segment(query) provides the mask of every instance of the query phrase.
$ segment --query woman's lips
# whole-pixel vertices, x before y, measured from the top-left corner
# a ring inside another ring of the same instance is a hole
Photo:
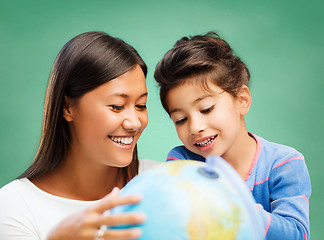
[[[125,149],[131,149],[133,145],[134,140],[134,136],[108,136],[108,138],[114,142],[118,147]]]

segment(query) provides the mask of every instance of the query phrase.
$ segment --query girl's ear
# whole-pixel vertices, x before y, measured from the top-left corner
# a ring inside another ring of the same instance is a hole
[[[72,122],[73,120],[72,110],[71,105],[71,99],[66,96],[65,97],[65,101],[63,109],[63,115],[64,119],[68,122]]]
[[[242,116],[245,116],[249,111],[251,104],[251,94],[248,87],[245,85],[243,85],[240,89],[237,96],[239,100],[240,104],[240,112]]]

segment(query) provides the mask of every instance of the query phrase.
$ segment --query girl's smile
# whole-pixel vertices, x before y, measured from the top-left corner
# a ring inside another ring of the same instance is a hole
[[[198,150],[202,152],[206,152],[210,151],[213,147],[216,141],[216,139],[218,135],[214,135],[216,136],[207,137],[203,137],[205,138],[200,139],[193,144],[198,148]]]
[[[208,81],[208,89],[202,86],[197,84],[193,81],[187,80],[186,83],[173,88],[167,93],[167,101],[170,112],[170,116],[175,125],[177,133],[180,139],[184,144],[186,148],[195,153],[206,157],[211,154],[222,156],[239,149],[233,146],[239,145],[237,140],[241,133],[241,127],[243,116],[241,109],[242,103],[240,97],[235,97],[221,89],[212,82]]]

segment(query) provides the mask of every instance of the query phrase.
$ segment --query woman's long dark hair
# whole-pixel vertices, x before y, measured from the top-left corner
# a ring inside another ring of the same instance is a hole
[[[135,65],[139,65],[143,71],[146,78],[147,70],[146,65],[135,49],[123,41],[119,39],[102,32],[86,32],[75,37],[65,44],[56,58],[52,68],[47,87],[44,106],[42,133],[37,154],[32,164],[19,178],[26,177],[30,179],[37,179],[52,171],[62,164],[70,147],[70,132],[69,127],[66,121],[63,117],[63,109],[65,105],[65,96],[76,100],[84,94],[132,69]],[[127,182],[138,173],[138,164],[137,147],[135,146],[132,163],[129,166],[119,169],[126,182]]]

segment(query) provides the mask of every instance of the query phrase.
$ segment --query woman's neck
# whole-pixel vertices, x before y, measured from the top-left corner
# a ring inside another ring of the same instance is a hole
[[[52,172],[37,180],[31,180],[37,187],[51,194],[62,197],[71,199],[88,201],[100,199],[110,192],[115,186],[121,188],[125,185],[124,180],[120,173],[119,169],[115,167],[106,166],[93,163],[89,164],[82,164],[82,162],[77,163],[71,158],[67,157],[62,165]]]

